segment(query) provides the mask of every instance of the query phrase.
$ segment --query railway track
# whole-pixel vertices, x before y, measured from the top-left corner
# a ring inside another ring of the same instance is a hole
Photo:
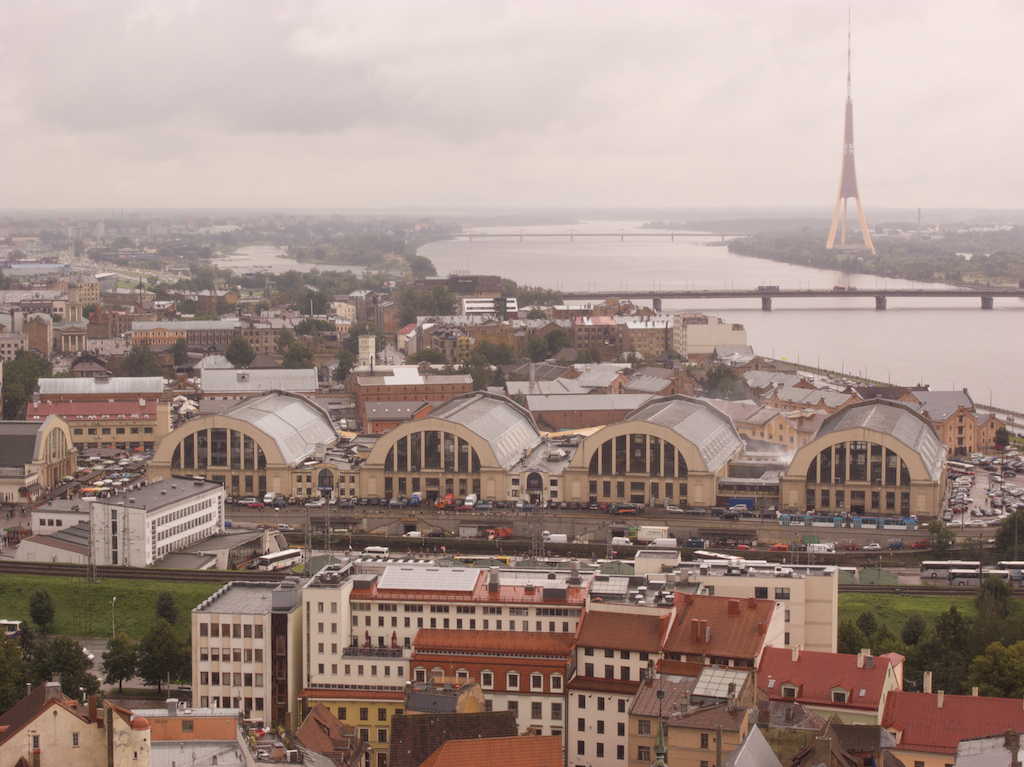
[[[98,578],[102,580],[135,580],[204,583],[225,583],[229,581],[282,581],[286,574],[282,571],[273,571],[269,572],[208,570],[202,571],[170,570],[155,568],[123,567],[118,566],[100,566],[96,568]],[[86,565],[55,563],[41,563],[0,561],[0,573],[79,578],[86,578],[88,569]]]

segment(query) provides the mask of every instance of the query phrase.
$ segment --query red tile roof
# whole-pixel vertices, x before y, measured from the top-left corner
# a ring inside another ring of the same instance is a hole
[[[417,653],[447,653],[462,654],[485,653],[503,655],[523,655],[565,658],[571,654],[574,644],[573,634],[559,633],[497,631],[469,631],[446,629],[420,629],[416,635],[413,645]]]
[[[760,653],[775,606],[775,601],[686,594],[676,592],[675,601],[678,613],[665,643],[665,652],[672,653],[752,660]]]
[[[990,735],[1014,728],[1019,732],[1024,730],[1024,706],[1021,699],[993,698],[944,694],[942,708],[938,707],[938,694],[894,691],[888,697],[882,721],[883,728],[899,733],[898,750],[920,751],[941,754],[954,754],[960,740]]]
[[[363,699],[387,701],[405,701],[404,690],[395,691],[373,690],[335,689],[305,688],[299,697],[306,697],[313,701],[326,700],[352,700]]]
[[[584,647],[656,653],[660,651],[662,638],[668,623],[668,615],[624,613],[599,610],[588,610],[584,615],[578,634],[577,644]]]
[[[634,696],[642,683],[641,680],[629,681],[590,677],[575,676],[566,686],[570,691],[599,692],[611,694]]]
[[[796,700],[804,704],[873,711],[877,711],[884,702],[882,698],[886,680],[893,658],[875,657],[871,668],[857,668],[858,655],[806,651],[800,650],[796,662],[792,660],[793,650],[769,647],[764,650],[758,667],[757,682],[759,688],[772,700],[784,700],[781,687],[788,682],[798,685]],[[847,703],[832,702],[832,690],[840,687],[847,691]]]
[[[129,419],[134,418],[140,420],[156,418],[156,400],[147,400],[142,404],[137,400],[130,401],[96,402],[43,402],[29,404],[26,420],[41,421],[50,415],[56,415],[68,421],[98,421],[114,419]],[[105,414],[108,419],[102,419]]]
[[[511,764],[521,767],[559,767],[564,763],[561,736],[519,736],[510,738],[496,738],[450,741],[440,746],[420,767],[463,767],[468,764],[477,767],[506,767]]]

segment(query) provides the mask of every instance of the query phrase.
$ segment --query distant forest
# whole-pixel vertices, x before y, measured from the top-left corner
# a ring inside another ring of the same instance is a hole
[[[877,253],[837,251],[824,248],[829,229],[808,226],[796,231],[763,231],[751,237],[729,241],[728,250],[737,254],[804,266],[884,277],[958,284],[978,282],[1011,282],[1015,285],[1024,280],[1024,227],[1018,226],[1008,230],[986,231],[944,232],[940,239],[908,239],[875,235],[873,242]]]

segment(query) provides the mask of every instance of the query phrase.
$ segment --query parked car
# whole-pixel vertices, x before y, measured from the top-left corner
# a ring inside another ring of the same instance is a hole
[[[911,545],[911,549],[929,549],[929,541],[925,539],[914,541]]]
[[[664,510],[668,514],[684,514],[683,509],[677,506],[667,505]]]
[[[862,550],[867,551],[881,551],[881,544],[872,542],[874,543],[869,543],[862,546]]]
[[[305,507],[310,508],[320,508],[325,506],[325,501],[322,499],[314,499],[304,503]]]
[[[860,550],[862,547],[854,542],[845,542],[841,544],[841,549],[846,550]]]
[[[264,508],[264,502],[254,499],[246,504],[246,508],[260,509]]]

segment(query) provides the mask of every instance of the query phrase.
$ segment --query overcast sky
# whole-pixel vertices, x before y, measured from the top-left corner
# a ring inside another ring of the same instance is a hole
[[[847,5],[842,0],[502,2],[496,0],[332,2],[49,0],[5,3],[0,28],[0,208],[278,207],[355,208],[502,206],[730,206],[833,205],[838,187],[846,80]],[[1018,0],[860,0],[853,2],[853,90],[859,187],[866,207],[1024,207],[1024,87],[1024,4]]]

